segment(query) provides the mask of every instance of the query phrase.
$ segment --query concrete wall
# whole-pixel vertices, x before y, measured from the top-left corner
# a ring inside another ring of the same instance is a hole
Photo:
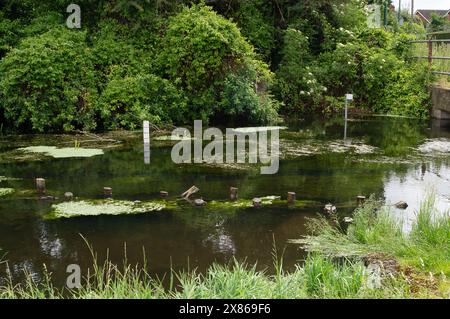
[[[433,107],[432,112],[432,117],[438,119],[450,119],[450,88],[446,88],[435,86],[432,89],[432,103]]]

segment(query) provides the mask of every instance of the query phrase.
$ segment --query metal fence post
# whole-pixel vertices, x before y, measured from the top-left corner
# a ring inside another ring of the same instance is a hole
[[[428,42],[428,58],[430,67],[432,66],[433,56],[433,43],[431,39]]]

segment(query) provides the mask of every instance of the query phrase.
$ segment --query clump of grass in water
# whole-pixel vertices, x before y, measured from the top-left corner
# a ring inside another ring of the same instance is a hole
[[[413,222],[411,232],[405,233],[401,222],[394,218],[389,207],[383,205],[372,198],[362,207],[355,210],[354,215],[354,223],[348,227],[346,232],[332,225],[325,218],[311,220],[309,224],[312,235],[291,242],[301,244],[309,251],[320,252],[326,255],[333,256],[361,257],[370,252],[381,252],[391,254],[399,259],[401,263],[407,266],[412,266],[421,271],[427,271],[437,274],[450,275],[450,217],[449,212],[437,212],[434,206],[434,197],[430,196],[422,204]]]

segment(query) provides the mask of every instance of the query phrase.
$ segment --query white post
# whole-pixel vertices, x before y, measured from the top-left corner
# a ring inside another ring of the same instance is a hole
[[[345,101],[345,116],[344,133],[344,140],[348,139],[347,138],[347,129],[348,111],[348,105],[353,99],[353,95],[351,94],[346,94]]]
[[[150,125],[149,121],[143,121],[143,131],[144,151],[144,163],[146,164],[150,164]]]

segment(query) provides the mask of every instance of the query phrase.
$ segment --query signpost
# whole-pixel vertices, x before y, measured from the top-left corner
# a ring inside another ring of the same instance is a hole
[[[344,140],[348,139],[347,138],[347,129],[348,111],[348,105],[352,100],[353,102],[353,94],[346,94],[345,101],[345,116],[344,133]]]

